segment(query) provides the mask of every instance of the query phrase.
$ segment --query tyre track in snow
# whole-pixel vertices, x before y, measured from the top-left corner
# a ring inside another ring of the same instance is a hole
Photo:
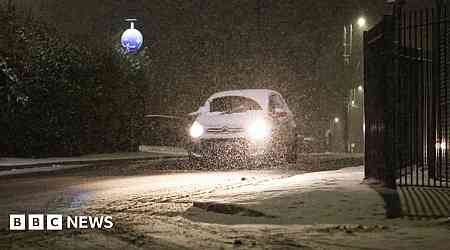
[[[143,195],[137,195],[131,198],[123,200],[117,200],[101,205],[96,205],[88,207],[89,213],[96,214],[108,214],[115,218],[115,226],[116,230],[108,232],[108,235],[127,240],[128,239],[134,240],[134,234],[139,233],[139,242],[149,242],[154,241],[155,233],[160,235],[156,237],[159,242],[174,242],[174,238],[164,238],[168,235],[178,235],[180,241],[188,241],[183,243],[196,248],[200,245],[207,248],[221,248],[218,246],[234,246],[236,238],[239,238],[239,234],[232,229],[224,227],[218,230],[217,226],[201,225],[180,217],[185,210],[169,206],[172,204],[184,205],[189,208],[195,200],[212,195],[218,191],[225,191],[234,190],[253,185],[260,185],[272,181],[288,178],[293,175],[283,175],[278,177],[245,180],[228,184],[216,184],[212,187],[202,188],[186,192],[159,192]],[[152,231],[138,231],[135,229],[150,224],[155,225],[156,230]],[[162,205],[168,205],[162,208],[157,206],[162,204]],[[169,211],[165,210],[168,206]]]
[[[137,195],[134,197],[127,199],[119,199],[103,204],[90,206],[89,209],[110,214],[118,212],[132,212],[135,210],[151,206],[160,203],[180,203],[191,204],[195,201],[204,197],[213,195],[216,191],[230,191],[249,186],[263,184],[267,182],[285,179],[297,174],[301,174],[301,172],[295,172],[297,173],[287,174],[275,177],[259,179],[246,179],[230,184],[216,184],[212,187],[202,188],[196,190],[188,191],[181,190],[167,191],[163,193],[158,192],[142,195]],[[178,188],[183,190],[183,187]]]

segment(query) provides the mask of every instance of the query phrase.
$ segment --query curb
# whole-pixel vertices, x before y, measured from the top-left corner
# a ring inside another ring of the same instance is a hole
[[[38,176],[42,176],[42,174],[51,174],[55,172],[64,172],[73,171],[74,169],[87,168],[93,168],[105,166],[109,164],[116,164],[120,162],[124,162],[143,161],[147,161],[151,164],[157,161],[166,162],[174,162],[188,159],[186,157],[178,156],[163,156],[161,157],[151,157],[141,158],[125,159],[92,161],[85,161],[81,164],[76,164],[76,161],[69,162],[65,162],[62,164],[54,164],[54,163],[47,165],[39,164],[39,166],[35,165],[26,165],[29,167],[16,168],[0,170],[0,179],[5,179],[18,177],[23,176],[27,177]]]
[[[82,160],[73,160],[57,161],[47,162],[28,164],[6,165],[0,166],[0,171],[6,171],[14,169],[23,169],[39,167],[46,167],[56,165],[77,165],[90,164],[101,163],[103,164],[107,163],[130,162],[144,160],[153,160],[176,159],[186,159],[188,156],[174,155],[162,155],[160,156],[146,156],[130,158],[107,159],[103,159],[89,160],[90,159]]]

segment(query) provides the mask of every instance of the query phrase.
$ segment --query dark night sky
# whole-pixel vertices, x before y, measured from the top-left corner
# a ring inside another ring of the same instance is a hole
[[[383,0],[298,0],[282,1],[252,0],[206,1],[162,0],[158,1],[140,0],[15,0],[20,9],[38,18],[56,23],[62,31],[81,36],[97,37],[111,43],[119,43],[120,33],[129,26],[122,20],[127,17],[137,17],[139,20],[136,27],[141,30],[152,61],[149,78],[149,112],[180,113],[192,111],[209,95],[218,90],[242,88],[272,88],[279,91],[286,96],[294,110],[301,114],[299,119],[327,119],[339,110],[337,105],[341,100],[334,96],[340,88],[339,76],[342,51],[343,25],[355,21],[359,15],[365,15],[370,25],[376,23],[383,9]],[[362,38],[360,33],[355,35],[355,42]]]

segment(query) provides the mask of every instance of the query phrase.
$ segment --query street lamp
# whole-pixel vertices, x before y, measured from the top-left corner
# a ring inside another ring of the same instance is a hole
[[[140,31],[138,31],[134,26],[134,22],[138,20],[136,19],[125,19],[125,21],[130,22],[130,28],[128,29],[122,34],[121,39],[121,43],[123,48],[125,49],[126,53],[134,53],[138,51],[141,47],[143,42],[143,37]]]
[[[334,119],[334,123],[339,123],[339,121],[340,121],[338,117],[335,117]]]
[[[363,17],[359,17],[357,21],[357,24],[360,29],[365,29],[366,27],[366,19]]]

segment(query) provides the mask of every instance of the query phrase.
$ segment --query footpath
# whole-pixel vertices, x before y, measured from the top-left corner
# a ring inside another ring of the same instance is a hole
[[[172,147],[154,146],[140,146],[140,152],[124,152],[120,153],[98,154],[85,155],[74,157],[60,157],[38,158],[0,158],[0,176],[53,171],[89,166],[95,164],[102,164],[137,161],[148,160],[181,159],[187,158],[187,153],[184,149]]]

